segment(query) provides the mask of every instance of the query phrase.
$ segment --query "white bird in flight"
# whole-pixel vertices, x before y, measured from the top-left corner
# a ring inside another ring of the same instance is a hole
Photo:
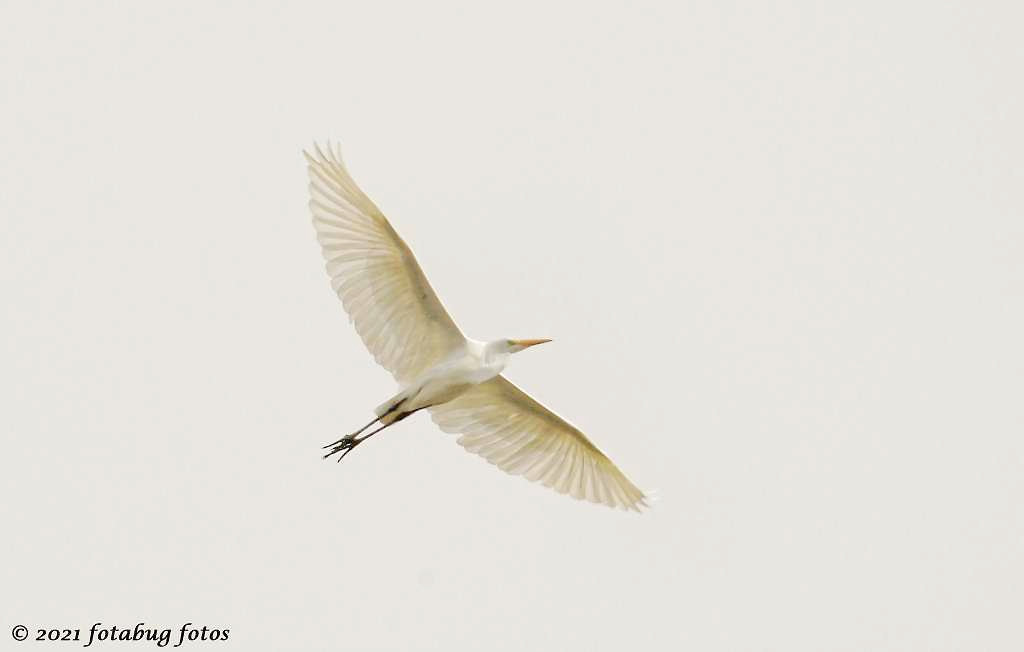
[[[317,144],[314,155],[307,152],[311,213],[332,285],[359,334],[376,361],[393,375],[402,389],[375,409],[375,418],[359,430],[323,447],[331,449],[324,458],[340,452],[339,461],[358,445],[393,424],[421,410],[429,409],[436,424],[444,431],[461,435],[457,442],[510,474],[519,475],[576,498],[637,511],[647,506],[647,497],[578,429],[539,403],[501,375],[511,354],[551,340],[541,339],[478,341],[465,337],[442,305],[412,253],[376,205],[356,185],[343,164],[341,154],[328,145],[326,155]],[[381,425],[366,435],[361,434],[375,424]]]

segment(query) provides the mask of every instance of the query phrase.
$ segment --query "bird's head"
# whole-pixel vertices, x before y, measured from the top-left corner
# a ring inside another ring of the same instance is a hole
[[[504,340],[508,353],[515,353],[536,345],[546,343],[552,341],[551,339],[526,339],[520,340],[508,339],[510,340]]]

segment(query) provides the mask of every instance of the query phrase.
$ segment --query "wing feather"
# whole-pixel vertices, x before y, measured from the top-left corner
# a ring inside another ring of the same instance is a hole
[[[332,288],[337,293],[362,340],[375,359],[404,385],[465,342],[464,337],[434,292],[411,251],[373,202],[360,190],[345,168],[340,153],[328,147],[326,153],[316,144],[313,153],[305,152],[310,182],[310,209]]]
[[[646,497],[582,432],[532,398],[501,375],[468,390],[452,401],[430,408],[435,422],[446,432],[460,434],[458,443],[509,473],[520,475],[577,498],[634,511],[647,506]]]

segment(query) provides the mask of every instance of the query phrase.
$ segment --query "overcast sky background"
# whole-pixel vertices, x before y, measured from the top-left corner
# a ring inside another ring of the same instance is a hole
[[[247,650],[1019,650],[1024,648],[1024,347],[1024,121],[1020,3],[953,2],[783,3],[334,3],[6,3],[0,11],[0,260],[1,592],[3,649],[13,626],[205,625],[231,629],[229,643],[193,647]],[[555,343],[514,358],[507,376],[583,428],[641,486],[660,490],[661,502],[641,517],[579,502],[495,470],[418,415],[362,447],[340,465],[320,461],[319,446],[361,425],[395,386],[366,353],[329,286],[308,213],[303,147],[330,138],[342,142],[352,174],[404,235],[457,322],[474,338],[553,337]]]

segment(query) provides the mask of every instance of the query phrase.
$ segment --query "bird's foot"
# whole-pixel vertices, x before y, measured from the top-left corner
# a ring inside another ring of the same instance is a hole
[[[323,457],[326,459],[337,453],[341,453],[337,460],[339,462],[366,438],[358,438],[354,435],[349,435],[323,447],[332,449]]]

